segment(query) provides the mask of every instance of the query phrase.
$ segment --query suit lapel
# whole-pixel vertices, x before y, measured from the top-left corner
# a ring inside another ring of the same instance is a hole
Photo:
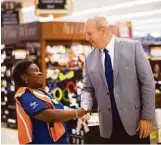
[[[114,50],[114,84],[116,83],[116,79],[118,71],[120,59],[122,47],[122,44],[120,39],[116,37],[115,39]],[[98,49],[96,49],[97,55],[99,55],[95,58],[98,58],[97,63],[98,68],[102,78],[107,87],[108,87],[107,81],[106,80],[105,73],[103,68],[102,57],[102,52]]]
[[[120,39],[116,37],[115,39],[114,50],[114,83],[115,85],[116,81],[119,65],[120,59],[122,47],[122,44]]]

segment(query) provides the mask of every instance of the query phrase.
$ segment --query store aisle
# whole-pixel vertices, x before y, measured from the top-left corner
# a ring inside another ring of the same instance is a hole
[[[5,127],[1,127],[1,144],[19,144],[18,139],[18,135],[16,134],[18,134],[17,130],[13,129],[10,129]]]

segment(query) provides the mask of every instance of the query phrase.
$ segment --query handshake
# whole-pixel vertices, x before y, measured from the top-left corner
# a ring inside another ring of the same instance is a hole
[[[77,115],[78,113],[77,118],[78,116],[76,131],[78,135],[80,131],[83,126],[85,132],[87,133],[89,130],[88,126],[86,122],[86,121],[90,119],[90,113],[87,112],[89,111],[87,111],[83,108],[79,108],[77,111]]]
[[[86,121],[90,119],[90,113],[88,113],[88,109],[84,108],[78,108],[80,109],[76,110],[76,117],[82,119],[80,120]]]
[[[82,129],[83,126],[84,131],[87,133],[89,130],[89,128],[87,124],[87,120],[91,119],[90,118],[90,113],[88,113],[88,107],[86,110],[86,107],[81,107],[83,108],[79,108],[76,110],[75,108],[74,112],[75,110],[75,117],[77,118],[77,122],[76,133],[79,134],[81,129]],[[71,108],[69,108],[66,106],[64,106],[64,109],[67,110],[71,110]]]
[[[81,107],[77,109],[73,109],[75,110],[75,118],[78,118],[84,121],[86,121],[90,119],[90,113],[88,113],[88,109],[85,108],[85,107]],[[64,110],[74,110],[66,106],[64,106]]]

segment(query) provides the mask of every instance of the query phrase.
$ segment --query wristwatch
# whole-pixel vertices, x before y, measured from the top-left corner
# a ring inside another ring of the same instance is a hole
[[[84,109],[86,112],[89,112],[90,109],[88,105],[84,105],[80,108]]]

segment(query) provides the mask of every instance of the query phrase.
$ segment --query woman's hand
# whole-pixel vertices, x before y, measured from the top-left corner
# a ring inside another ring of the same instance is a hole
[[[79,119],[80,118],[87,114],[89,112],[87,112],[82,108],[79,108],[77,111]]]

